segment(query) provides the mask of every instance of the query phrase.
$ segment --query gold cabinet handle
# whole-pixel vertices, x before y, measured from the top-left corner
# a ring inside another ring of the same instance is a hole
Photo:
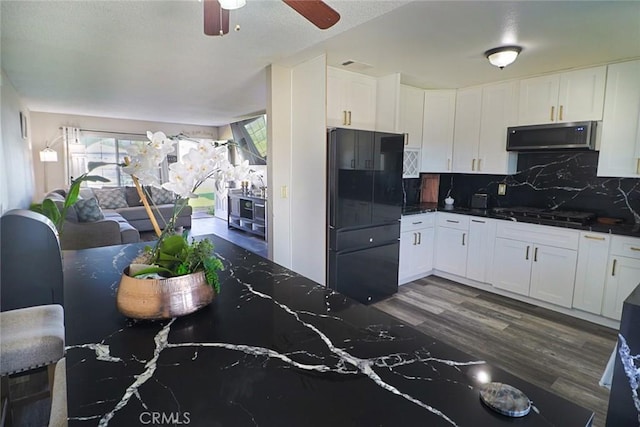
[[[474,159],[476,158],[472,159],[472,171],[475,171],[475,165],[476,159]]]
[[[551,108],[550,121],[554,121],[554,117],[555,107],[553,106],[551,106]]]
[[[612,274],[612,276],[615,276],[616,265],[617,261],[615,258],[613,261]]]
[[[562,121],[563,119],[563,105],[560,105],[559,108],[559,120]]]
[[[347,111],[348,119],[348,123],[346,124],[350,125],[352,124],[351,121],[351,111]]]
[[[534,250],[534,262],[537,262],[537,258],[538,248],[537,246]]]
[[[475,223],[482,223],[482,224],[486,223],[485,221],[472,219],[471,221]]]
[[[347,125],[347,111],[345,110],[343,110],[343,120],[342,124],[345,125]]]
[[[418,245],[421,245],[421,232],[416,233],[418,234]]]
[[[640,248],[636,247],[631,247],[629,248],[633,251],[640,251]]]
[[[526,252],[525,259],[528,260],[529,258],[529,256],[530,246],[527,246],[526,248]]]
[[[640,158],[638,158],[637,161],[636,173],[639,174],[640,174]]]
[[[413,233],[413,241],[412,245],[416,245],[417,240],[417,236],[416,233]]]
[[[460,222],[457,220],[453,220],[447,219],[446,222],[452,223],[456,223],[456,224]]]
[[[595,236],[585,235],[584,237],[588,239],[603,241],[606,239],[603,237],[599,237]]]
[[[463,233],[462,236],[462,246],[465,246],[465,241],[466,233]]]
[[[404,144],[405,146],[408,145],[409,139],[409,134],[407,133],[402,134],[404,135]]]
[[[481,171],[481,160],[483,159],[478,158],[478,166],[477,171]]]

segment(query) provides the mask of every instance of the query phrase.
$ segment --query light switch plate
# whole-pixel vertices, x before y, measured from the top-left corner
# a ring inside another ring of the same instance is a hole
[[[497,190],[498,195],[502,196],[506,195],[506,187],[507,187],[505,183],[499,183],[498,186],[498,192]]]

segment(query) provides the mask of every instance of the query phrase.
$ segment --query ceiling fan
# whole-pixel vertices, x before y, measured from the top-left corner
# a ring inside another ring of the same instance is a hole
[[[318,0],[282,0],[285,3],[320,29],[328,29],[340,20],[340,14],[322,1]],[[212,36],[221,36],[229,32],[229,18],[230,10],[220,5],[226,1],[212,0],[203,0],[204,6],[204,34]],[[244,2],[239,3],[244,4]]]

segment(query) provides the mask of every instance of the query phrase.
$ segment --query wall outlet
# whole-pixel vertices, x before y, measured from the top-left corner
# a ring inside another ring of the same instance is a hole
[[[498,195],[502,196],[506,195],[506,191],[507,187],[505,183],[499,183],[498,186],[498,192],[497,190]]]

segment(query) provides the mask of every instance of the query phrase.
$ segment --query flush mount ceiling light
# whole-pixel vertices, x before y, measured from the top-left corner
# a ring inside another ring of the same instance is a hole
[[[233,10],[238,9],[246,5],[246,0],[218,0],[219,3],[221,8],[224,9],[229,10]]]
[[[507,66],[514,62],[518,55],[522,49],[520,46],[502,46],[485,51],[485,55],[491,64],[502,69]]]

